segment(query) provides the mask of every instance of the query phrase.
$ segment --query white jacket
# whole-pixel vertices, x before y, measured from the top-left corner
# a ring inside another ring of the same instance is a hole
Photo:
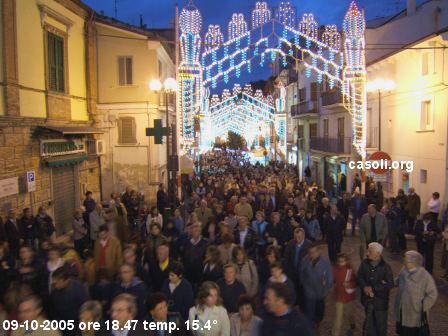
[[[194,336],[230,336],[230,323],[228,315],[226,309],[222,306],[215,306],[211,308],[206,306],[204,307],[204,311],[198,309],[197,305],[190,308],[189,315],[190,329]],[[197,324],[196,321],[193,325],[193,320],[199,321],[200,329],[195,331],[191,327]],[[207,327],[204,326],[207,322]]]

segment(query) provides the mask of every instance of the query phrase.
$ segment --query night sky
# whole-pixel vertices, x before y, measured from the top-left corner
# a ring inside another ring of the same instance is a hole
[[[117,18],[131,24],[138,25],[140,13],[143,17],[143,22],[150,28],[158,28],[169,27],[175,15],[175,3],[179,4],[180,10],[187,4],[189,0],[82,0],[88,5],[108,16],[115,17],[115,1],[117,5]],[[226,39],[227,31],[227,26],[233,12],[242,12],[249,24],[250,14],[257,0],[192,0],[197,8],[201,11],[203,19],[203,33],[207,30],[208,24],[219,24]],[[351,0],[289,0],[297,9],[299,18],[306,12],[313,12],[319,24],[336,24],[340,27]],[[365,10],[367,19],[371,19],[391,15],[405,8],[407,0],[357,0],[357,4]],[[243,83],[251,80],[266,79],[270,74],[270,68],[254,67],[249,79],[245,75],[238,81]],[[282,0],[267,0],[269,7],[277,6]],[[417,0],[418,4],[425,0]],[[217,89],[222,90],[221,84]],[[232,79],[229,84],[232,85]]]
[[[151,28],[168,26],[174,15],[175,4],[178,3],[181,9],[189,0],[84,0],[85,3],[91,6],[98,11],[104,11],[104,15],[114,16],[114,5],[117,1],[118,19],[137,25],[139,22],[139,14],[143,15],[144,22]],[[204,28],[211,24],[219,24],[223,27],[229,20],[233,12],[240,12],[244,13],[247,19],[251,10],[257,0],[193,0],[194,3],[203,14]],[[319,23],[327,24],[334,23],[340,25],[351,0],[290,0],[296,7],[300,15],[305,12],[311,12],[315,14]],[[357,2],[360,7],[364,8],[368,19],[390,15],[405,7],[406,0],[358,0]],[[277,6],[282,0],[267,0],[269,6]]]

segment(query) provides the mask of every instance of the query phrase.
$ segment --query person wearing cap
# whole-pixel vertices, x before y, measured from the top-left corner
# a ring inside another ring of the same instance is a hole
[[[377,242],[373,242],[368,245],[367,254],[367,258],[363,260],[359,268],[357,277],[359,286],[361,290],[361,300],[366,312],[366,318],[364,324],[364,331],[363,335],[370,336],[387,336],[387,323],[389,299],[390,290],[394,287],[394,281],[391,267],[382,259],[383,246]]]
[[[395,302],[395,310],[397,325],[397,335],[421,335],[422,330],[429,330],[429,326],[427,321],[427,313],[435,303],[438,296],[438,292],[433,278],[429,273],[422,265],[423,259],[422,255],[416,251],[409,251],[405,253],[404,263],[404,267],[398,276],[397,283],[398,290]]]

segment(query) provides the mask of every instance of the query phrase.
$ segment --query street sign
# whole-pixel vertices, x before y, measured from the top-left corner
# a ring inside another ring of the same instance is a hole
[[[372,176],[374,181],[377,182],[387,182],[388,178],[388,175],[386,174],[377,174],[373,173]]]
[[[27,171],[27,188],[28,192],[31,192],[36,191],[36,182],[35,171]]]
[[[13,178],[9,178],[1,180],[0,181],[0,198],[12,195],[18,194],[19,192],[19,188],[18,177],[11,177]]]
[[[377,175],[385,174],[388,170],[386,166],[391,163],[392,160],[389,154],[385,153],[387,152],[377,151],[379,152],[372,153],[367,159],[372,162],[376,160],[378,164],[378,168],[374,168],[370,169],[371,172]],[[380,165],[383,164],[383,166]]]

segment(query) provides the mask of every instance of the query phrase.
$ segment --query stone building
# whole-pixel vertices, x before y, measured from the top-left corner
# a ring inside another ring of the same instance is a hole
[[[100,166],[97,151],[102,151],[96,139],[102,132],[93,122],[96,106],[96,91],[94,43],[91,33],[91,19],[95,12],[77,0],[2,0],[1,4],[0,47],[0,84],[3,88],[0,92],[0,215],[4,217],[9,209],[14,209],[19,213],[26,207],[30,207],[35,215],[39,206],[45,206],[54,219],[58,232],[70,230],[73,213],[81,204],[87,190],[93,191],[95,199],[100,199]]]

